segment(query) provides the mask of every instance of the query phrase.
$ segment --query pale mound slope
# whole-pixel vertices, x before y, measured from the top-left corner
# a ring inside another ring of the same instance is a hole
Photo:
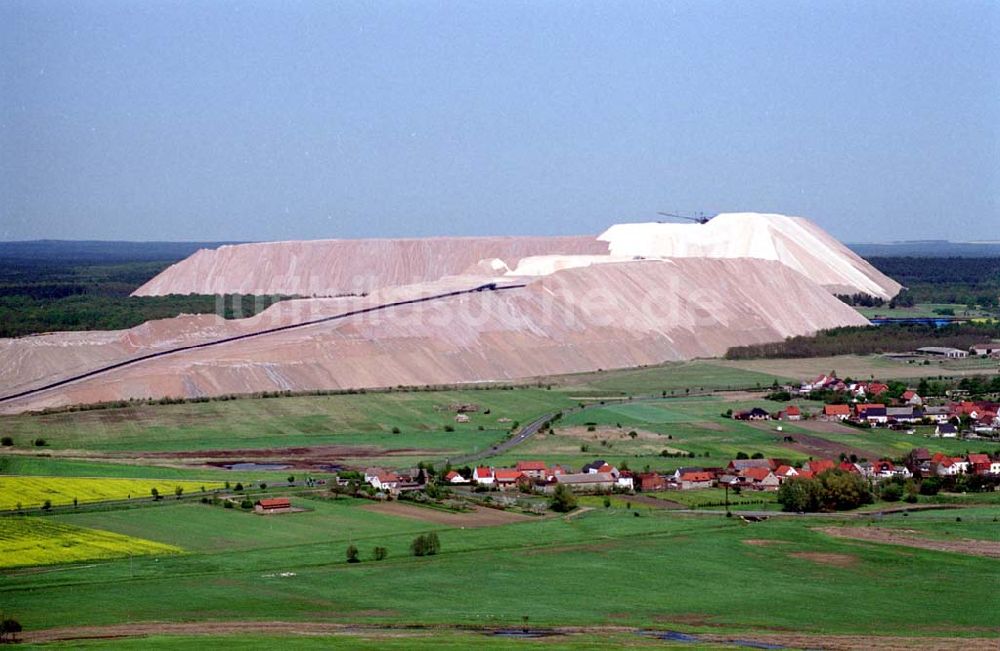
[[[479,272],[486,272],[495,258],[497,274],[516,266],[522,257],[546,254],[607,254],[608,246],[591,236],[566,237],[450,237],[415,239],[380,239],[289,241],[221,246],[213,250],[204,249],[173,265],[135,291],[136,296],[198,293],[203,294],[241,293],[262,295],[273,294],[312,296],[333,296],[349,293],[364,293],[383,287],[432,281],[450,275],[465,273],[484,260],[491,261]]]
[[[728,213],[718,215],[706,224],[640,223],[614,225],[597,238],[608,242],[611,255],[622,256],[662,257],[752,258],[779,261],[836,293],[863,292],[886,299],[895,296],[901,288],[900,284],[880,272],[814,223],[804,218],[773,214],[745,213]]]
[[[731,346],[768,342],[835,326],[866,324],[860,315],[804,276],[775,261],[683,258],[593,265],[520,280],[527,286],[500,292],[482,292],[411,305],[146,361],[1,406],[3,412],[134,397],[197,396],[260,391],[349,388],[512,380],[720,355]],[[484,277],[457,277],[422,285],[394,288],[362,298],[312,299],[279,303],[253,319],[229,322],[188,318],[159,321],[126,332],[108,333],[92,342],[94,367],[102,360],[131,357],[178,338],[190,342],[225,334],[236,334],[413,296],[427,295],[458,286],[473,287]],[[0,368],[24,353],[17,350],[24,346],[60,348],[64,334],[7,341],[0,351]],[[57,368],[60,356],[48,355],[45,383],[72,373]],[[3,377],[4,388],[27,383],[16,372]],[[83,363],[83,349],[71,361],[75,369]],[[501,285],[520,281],[515,278],[504,278]]]

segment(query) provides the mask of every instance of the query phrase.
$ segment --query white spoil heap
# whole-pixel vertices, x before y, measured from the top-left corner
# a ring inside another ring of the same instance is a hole
[[[673,258],[691,257],[710,258],[752,258],[778,261],[803,274],[836,293],[862,292],[887,299],[899,292],[902,286],[877,270],[808,219],[777,214],[745,213],[722,213],[704,224],[646,223],[615,224],[597,238],[608,243],[610,255],[620,257]]]

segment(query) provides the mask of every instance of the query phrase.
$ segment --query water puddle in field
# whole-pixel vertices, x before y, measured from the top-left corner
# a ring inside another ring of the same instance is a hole
[[[772,650],[786,649],[786,647],[780,645],[750,640],[735,639],[722,641],[712,640],[704,640],[697,634],[691,634],[674,631],[639,631],[638,634],[659,639],[666,641],[677,642],[688,642],[745,648]]]
[[[490,632],[491,635],[497,637],[521,639],[536,639],[558,635],[558,633],[552,631],[535,629],[499,629]]]
[[[276,471],[285,470],[292,467],[288,465],[245,462],[228,464],[223,466],[226,470],[240,471]]]

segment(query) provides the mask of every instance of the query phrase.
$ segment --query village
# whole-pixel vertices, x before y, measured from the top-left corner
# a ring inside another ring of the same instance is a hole
[[[785,459],[765,458],[736,458],[723,467],[681,467],[670,473],[623,471],[601,459],[585,465],[577,473],[559,465],[548,466],[542,461],[518,461],[514,467],[478,466],[470,470],[449,470],[440,477],[439,483],[453,487],[467,487],[480,491],[512,491],[552,494],[560,485],[579,493],[622,493],[721,488],[756,491],[777,491],[785,481],[795,478],[809,479],[833,470],[854,474],[874,482],[894,478],[907,479],[971,475],[1000,478],[1000,456],[974,452],[963,456],[950,456],[940,453],[931,454],[926,448],[915,448],[902,460],[880,459],[876,461],[843,459],[812,459],[795,466]],[[379,468],[368,468],[364,474],[364,481],[376,491],[392,496],[425,489],[431,473],[399,473]]]
[[[986,400],[966,400],[962,390],[953,390],[943,399],[920,396],[919,390],[878,381],[859,381],[843,380],[831,373],[801,383],[798,387],[788,386],[780,388],[784,398],[800,397],[824,401],[823,409],[811,412],[794,404],[773,412],[758,407],[733,413],[732,418],[739,420],[763,420],[796,421],[813,418],[841,422],[859,427],[883,427],[915,433],[914,426],[933,427],[933,436],[944,438],[994,438],[1000,431],[1000,403]]]

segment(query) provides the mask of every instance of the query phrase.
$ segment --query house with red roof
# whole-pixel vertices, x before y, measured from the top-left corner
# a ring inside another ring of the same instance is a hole
[[[289,498],[285,497],[277,497],[275,498],[267,498],[259,500],[254,504],[254,509],[256,513],[266,514],[285,513],[293,511]]]
[[[503,489],[510,489],[515,488],[520,484],[526,483],[530,484],[530,479],[523,473],[517,469],[507,468],[499,468],[494,471],[494,482],[497,487]]]
[[[886,478],[897,477],[910,478],[912,474],[910,470],[904,466],[898,466],[888,459],[884,459],[873,462],[872,472],[874,477],[879,478]]]
[[[787,464],[782,464],[774,472],[780,481],[784,481],[791,478],[799,475],[799,471]]]
[[[936,474],[940,476],[954,476],[967,473],[969,469],[969,462],[959,457],[948,457],[942,454],[935,464],[936,468]]]
[[[664,477],[656,473],[643,473],[638,476],[640,490],[646,492],[663,491],[667,489],[667,483]]]
[[[843,461],[836,467],[842,471],[855,474],[863,474],[861,469],[858,464],[847,461]]]
[[[487,486],[492,486],[495,482],[495,477],[493,468],[489,467],[476,467],[473,473],[472,481],[480,485]]]
[[[527,476],[536,479],[545,479],[548,475],[548,469],[546,464],[541,461],[518,461],[516,465],[516,469]]]
[[[837,465],[833,460],[827,459],[818,459],[816,460],[810,460],[803,464],[803,468],[815,474],[819,474],[826,471],[834,469]]]
[[[788,405],[786,408],[778,413],[778,420],[797,421],[802,419],[802,414],[800,408],[794,405]]]
[[[685,490],[705,488],[711,488],[715,478],[713,473],[702,471],[692,471],[681,474],[679,478],[678,485],[680,489]]]
[[[466,479],[460,474],[456,471],[452,470],[447,473],[444,477],[444,481],[449,484],[457,485],[468,484],[469,480]]]
[[[851,414],[850,406],[845,404],[829,404],[824,406],[823,417],[828,420],[845,420],[849,418]]]
[[[991,468],[993,463],[988,454],[975,453],[968,455],[968,460],[971,472],[975,474],[982,475],[990,474]]]
[[[742,479],[741,483],[750,487],[756,490],[777,490],[781,482],[777,476],[768,468],[752,467],[741,471],[739,475]]]

